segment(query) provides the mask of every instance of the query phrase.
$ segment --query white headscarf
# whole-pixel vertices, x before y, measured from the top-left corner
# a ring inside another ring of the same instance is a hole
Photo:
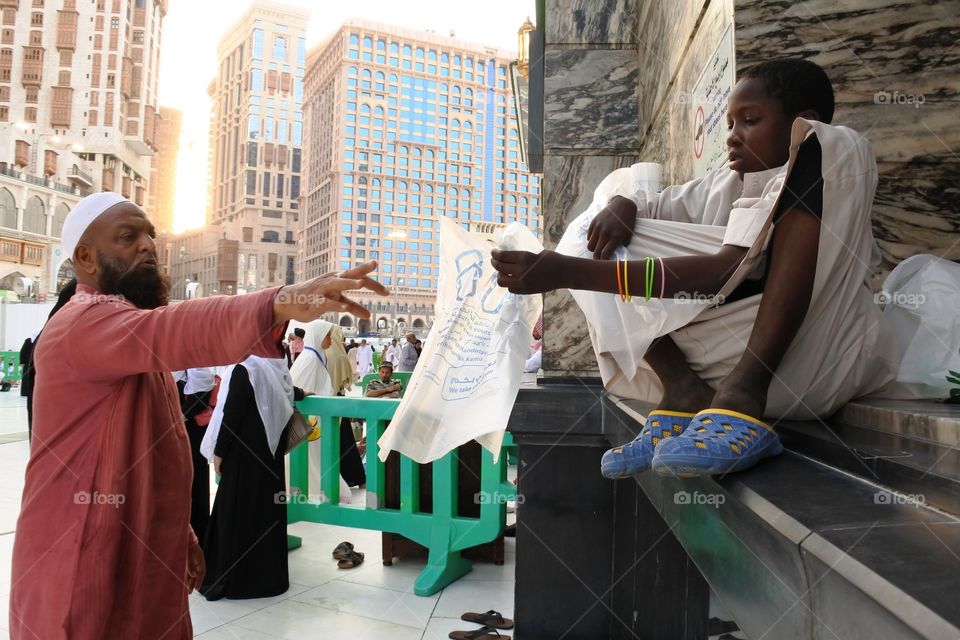
[[[272,454],[276,455],[282,433],[293,413],[294,392],[292,383],[285,359],[269,359],[256,356],[250,356],[240,364],[246,369],[253,390],[258,411],[265,429],[268,445]],[[223,421],[224,409],[229,399],[230,383],[235,366],[232,366],[221,372],[221,382],[217,403],[200,448],[201,453],[212,462],[214,458],[216,444]]]
[[[327,368],[327,357],[321,345],[326,336],[330,333],[333,324],[323,320],[316,320],[303,327],[306,333],[304,340],[304,349],[290,369],[290,374],[295,385],[308,393],[320,396],[331,396],[335,394]]]
[[[85,197],[79,201],[75,207],[67,213],[62,229],[61,237],[65,256],[72,258],[75,249],[87,228],[102,214],[117,204],[130,201],[119,194],[112,192],[98,192]]]
[[[186,382],[184,390],[184,395],[190,395],[205,392],[212,391],[215,385],[215,367],[203,367],[201,368],[194,368],[184,371],[184,378]]]

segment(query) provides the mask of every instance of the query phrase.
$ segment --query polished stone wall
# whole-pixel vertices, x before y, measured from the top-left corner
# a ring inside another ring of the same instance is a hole
[[[929,2],[914,0],[806,0],[799,4],[774,0],[734,0],[737,66],[741,69],[768,58],[772,53],[809,58],[826,69],[835,87],[837,106],[834,123],[852,127],[868,137],[878,160],[879,179],[874,207],[874,231],[888,268],[916,253],[929,253],[960,261],[960,45],[960,0]]]
[[[872,0],[545,0],[543,209],[546,247],[555,246],[569,221],[585,209],[597,184],[610,170],[642,160],[662,163],[664,184],[685,182],[693,177],[691,91],[727,26],[733,22],[737,70],[774,56],[795,55],[809,58],[826,68],[835,85],[837,100],[835,122],[860,130],[873,144],[880,174],[874,209],[874,229],[888,268],[905,257],[924,251],[960,260],[960,45],[960,1]],[[544,370],[547,375],[596,375],[596,366],[582,314],[567,293],[559,292],[545,296]]]

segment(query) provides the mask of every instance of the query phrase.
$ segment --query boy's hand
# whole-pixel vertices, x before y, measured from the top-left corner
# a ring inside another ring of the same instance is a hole
[[[498,285],[507,288],[511,293],[524,294],[541,293],[565,287],[566,257],[553,251],[545,250],[537,254],[525,251],[504,251],[494,250],[491,254],[491,265],[499,272]]]
[[[603,210],[594,217],[588,229],[588,250],[594,253],[594,259],[610,259],[618,247],[628,245],[633,234],[637,213],[637,208],[634,202],[627,198],[620,196],[614,196]]]

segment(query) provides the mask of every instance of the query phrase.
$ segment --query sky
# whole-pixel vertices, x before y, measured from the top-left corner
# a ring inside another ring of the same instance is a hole
[[[251,4],[246,0],[171,0],[163,28],[159,86],[159,105],[179,109],[184,113],[178,160],[175,203],[175,229],[180,231],[204,225],[206,204],[207,150],[210,103],[206,90],[217,69],[216,47],[224,33]],[[460,0],[287,0],[286,4],[309,8],[312,12],[307,31],[308,50],[338,28],[345,20],[354,17],[444,34],[454,30],[457,38],[513,51],[517,48],[517,31],[529,14],[532,22],[535,11],[535,0],[488,0],[467,2]]]

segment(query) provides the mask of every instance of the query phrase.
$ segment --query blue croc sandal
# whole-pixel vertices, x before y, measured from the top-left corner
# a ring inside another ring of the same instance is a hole
[[[697,414],[682,437],[663,442],[656,450],[652,463],[653,470],[662,475],[688,477],[725,474],[745,470],[764,458],[780,454],[784,450],[777,435],[763,422],[741,413],[720,409],[707,409]]]
[[[685,431],[696,414],[670,411],[653,410],[649,413],[645,425],[639,434],[633,441],[607,451],[603,456],[601,462],[601,472],[604,477],[610,479],[620,479],[650,468],[655,449],[662,440],[678,436]]]

